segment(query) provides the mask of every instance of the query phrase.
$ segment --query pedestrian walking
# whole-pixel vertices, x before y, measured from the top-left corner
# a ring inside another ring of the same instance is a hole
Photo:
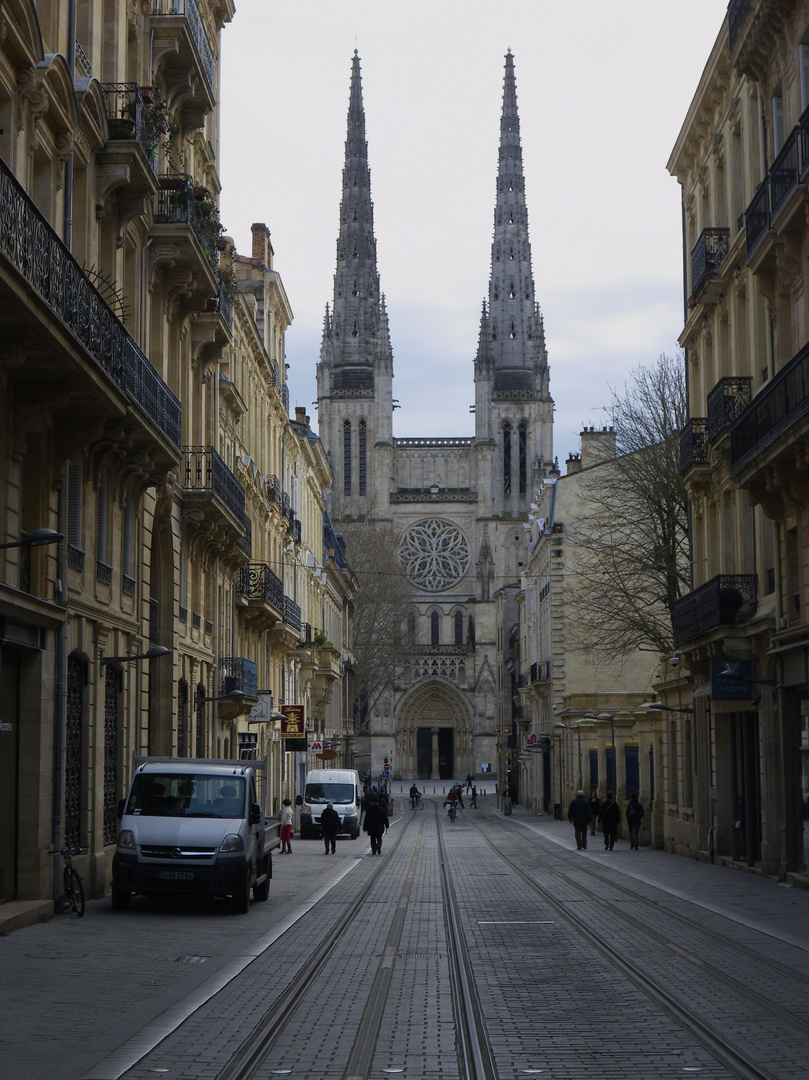
[[[325,845],[325,854],[336,853],[336,838],[341,826],[340,818],[338,812],[334,810],[332,802],[328,802],[326,809],[321,814],[320,822],[321,832]]]
[[[476,803],[477,795],[477,788],[473,783],[471,791],[470,808],[477,808],[477,801]]]
[[[384,806],[380,803],[378,795],[372,793],[367,804],[363,829],[369,836],[372,854],[381,854],[381,847],[382,837],[389,827],[389,819]]]
[[[598,819],[602,825],[605,850],[613,851],[618,828],[620,821],[620,809],[614,797],[614,792],[607,792],[606,799],[602,806]]]
[[[637,794],[633,793],[630,797],[630,801],[626,811],[626,815],[628,827],[630,844],[630,849],[639,850],[639,837],[642,820],[644,813],[644,808],[639,802]]]
[[[567,817],[574,827],[577,850],[587,850],[587,829],[592,819],[592,815],[588,799],[584,795],[583,789],[579,789],[575,798],[570,802]]]
[[[592,816],[590,826],[590,835],[595,837],[597,829],[597,819],[601,809],[602,803],[598,796],[597,791],[592,790],[588,800]]]
[[[463,786],[459,783],[454,786],[454,791],[457,802],[461,809],[464,809],[463,796]]]
[[[466,779],[466,785],[468,794],[472,790],[473,784],[471,773],[468,773]]]
[[[281,853],[292,853],[291,842],[293,815],[292,804],[291,799],[285,798],[283,801],[280,819],[281,827]]]

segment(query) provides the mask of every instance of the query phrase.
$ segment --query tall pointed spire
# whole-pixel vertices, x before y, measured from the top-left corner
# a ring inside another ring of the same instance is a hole
[[[392,360],[386,315],[382,302],[377,265],[364,113],[359,56],[356,50],[353,58],[343,180],[332,317],[321,352],[321,363],[331,367],[330,391],[344,397],[373,397],[375,371],[392,372]]]
[[[489,352],[495,368],[494,391],[496,397],[542,397],[548,395],[548,375],[542,321],[535,295],[528,224],[513,55],[510,50],[506,55],[495,213],[488,301],[488,316],[481,328],[481,340],[476,361],[476,378]]]

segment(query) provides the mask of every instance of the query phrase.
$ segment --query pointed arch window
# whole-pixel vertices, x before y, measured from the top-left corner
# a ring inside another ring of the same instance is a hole
[[[510,423],[505,423],[503,429],[503,489],[505,494],[510,494],[511,490],[511,465],[512,443],[512,429]]]
[[[433,611],[431,614],[431,646],[437,646],[440,644],[440,617],[438,611]]]
[[[357,279],[354,279],[352,290],[352,295],[356,297],[359,295],[359,290],[358,283]]]
[[[359,425],[358,440],[359,444],[358,448],[359,454],[359,496],[366,496],[367,461],[366,456],[367,440],[366,421],[360,420]]]
[[[455,612],[454,621],[454,642],[456,646],[460,646],[464,644],[463,636],[464,634],[464,619],[463,612],[459,610]]]
[[[515,299],[516,296],[515,285],[513,278],[510,283],[509,299]]]
[[[509,333],[509,338],[512,340],[516,339],[517,333],[514,321],[512,320]]]
[[[356,319],[353,321],[352,332],[352,336],[357,337],[359,333],[357,320]]]
[[[524,421],[519,424],[519,492],[522,496],[527,493],[527,425]]]
[[[347,497],[351,495],[351,476],[352,472],[351,449],[351,424],[350,420],[345,420],[343,426],[343,461],[344,483],[344,493]]]

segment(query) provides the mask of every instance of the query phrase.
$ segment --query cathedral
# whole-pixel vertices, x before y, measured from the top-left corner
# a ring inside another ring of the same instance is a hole
[[[527,553],[528,511],[544,478],[558,475],[552,452],[553,411],[543,324],[533,281],[513,55],[506,55],[488,298],[483,301],[474,367],[476,432],[469,438],[409,438],[393,436],[393,357],[386,306],[378,275],[359,55],[353,59],[333,300],[326,310],[317,380],[319,432],[335,474],[330,506],[334,521],[362,519],[391,522],[401,540],[400,555],[413,595],[408,625],[410,643],[386,693],[371,707],[367,734],[357,739],[357,767],[378,777],[387,758],[394,775],[436,780],[498,773],[499,718],[515,716],[516,680],[497,661],[515,647],[518,617],[514,602]],[[507,741],[517,751],[515,723]]]

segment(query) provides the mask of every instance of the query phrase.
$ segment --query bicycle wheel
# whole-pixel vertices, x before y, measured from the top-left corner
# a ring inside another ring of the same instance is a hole
[[[79,875],[73,866],[66,866],[64,872],[64,885],[65,893],[71,907],[79,917],[83,916],[85,909],[85,900],[83,886]]]
[[[418,810],[424,810],[424,803],[423,801],[420,797],[417,801],[416,808]]]

